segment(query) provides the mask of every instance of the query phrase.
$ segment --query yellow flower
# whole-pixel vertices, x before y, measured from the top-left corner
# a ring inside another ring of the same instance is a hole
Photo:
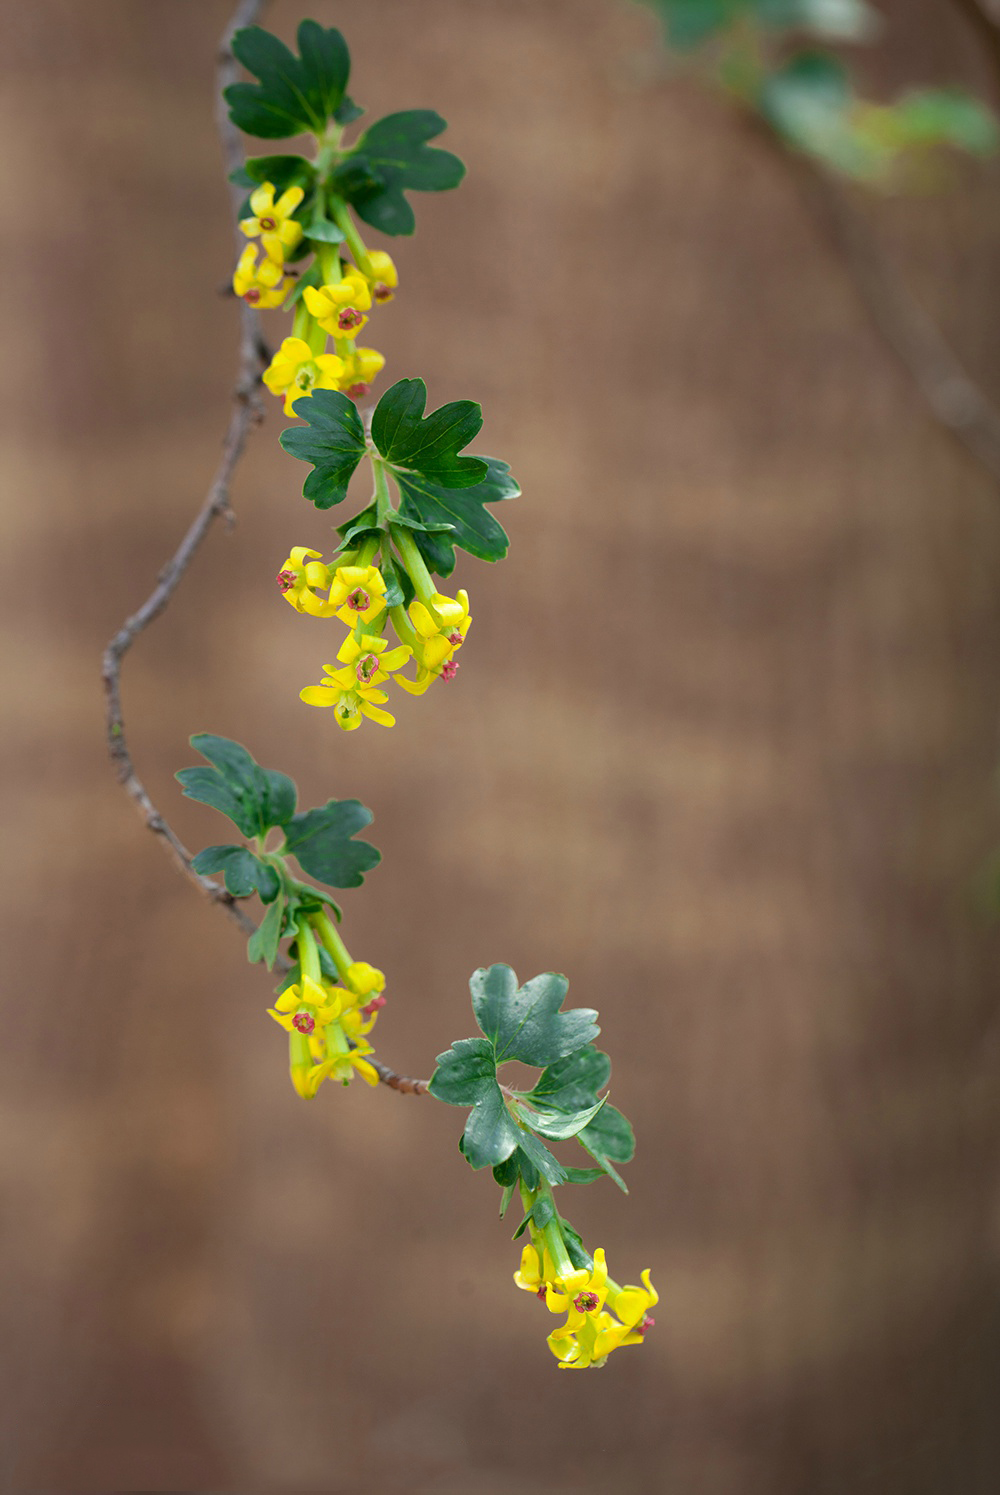
[[[307,308],[324,330],[336,337],[354,339],[369,319],[362,314],[371,307],[371,295],[367,281],[357,270],[351,270],[338,282],[317,288],[306,286],[303,293]]]
[[[287,251],[294,249],[302,238],[303,227],[291,217],[304,198],[304,190],[298,186],[289,187],[275,203],[274,197],[275,187],[269,182],[265,182],[254,191],[250,198],[250,205],[254,216],[240,221],[239,227],[248,238],[255,238],[259,236],[267,258],[281,267]]]
[[[313,1067],[306,1078],[312,1096],[326,1078],[333,1078],[345,1085],[349,1083],[355,1071],[370,1085],[375,1086],[379,1083],[378,1073],[366,1057],[374,1051],[371,1045],[361,1038],[346,1052],[329,1057]]]
[[[642,1274],[644,1288],[629,1286],[622,1288],[608,1281],[604,1250],[599,1248],[594,1255],[594,1267],[584,1286],[573,1289],[565,1282],[558,1286],[546,1285],[546,1303],[551,1312],[567,1312],[567,1321],[548,1336],[550,1349],[563,1368],[581,1369],[602,1366],[611,1352],[621,1346],[642,1343],[645,1331],[654,1325],[646,1310],[658,1303],[658,1295],[652,1285],[648,1268]],[[605,1310],[606,1303],[610,1305],[617,1318]]]
[[[373,349],[356,347],[344,360],[344,371],[339,386],[351,399],[360,399],[369,393],[371,383],[385,365],[385,356]]]
[[[369,251],[368,258],[372,273],[368,278],[374,300],[380,304],[393,299],[393,291],[398,285],[398,277],[396,268],[389,254],[383,251]]]
[[[366,962],[353,962],[348,968],[345,978],[348,988],[357,998],[370,997],[372,993],[379,994],[384,990],[386,983],[384,973]]]
[[[409,610],[410,621],[420,643],[414,651],[419,671],[414,681],[398,675],[397,682],[411,694],[422,695],[436,678],[453,680],[459,667],[454,661],[454,655],[463,644],[471,623],[468,594],[463,588],[454,599],[440,593],[434,593],[429,606],[418,600],[412,603]]]
[[[336,989],[329,989],[319,985],[308,976],[304,976],[301,982],[291,986],[277,998],[274,1008],[268,1008],[269,1015],[289,1033],[295,1031],[307,1038],[336,1019],[343,1009],[343,993],[338,994]]]
[[[336,605],[317,596],[315,589],[328,590],[331,584],[332,568],[322,562],[321,553],[306,547],[294,547],[284,563],[276,578],[286,601],[297,611],[319,617],[336,615]]]
[[[380,708],[388,699],[385,692],[376,688],[376,684],[387,678],[388,672],[400,668],[410,656],[409,646],[403,645],[386,653],[387,640],[365,635],[358,641],[352,633],[345,641],[337,656],[344,666],[340,670],[329,664],[323,667],[327,678],[318,685],[302,688],[300,698],[308,704],[321,707],[333,707],[338,725],[345,730],[354,730],[361,725],[362,715],[387,726],[393,726],[396,718]]]
[[[354,627],[359,621],[366,625],[384,611],[387,587],[384,579],[375,565],[362,566],[342,566],[337,568],[331,581],[329,600],[337,615],[347,626]]]
[[[282,267],[266,257],[257,265],[257,253],[255,245],[248,245],[240,256],[233,278],[234,293],[251,305],[260,308],[272,308],[281,305],[292,283],[291,278],[283,276]]]
[[[314,389],[337,389],[345,368],[344,361],[332,354],[315,354],[302,338],[286,337],[262,376],[265,384],[273,394],[285,393],[284,413],[292,417],[295,413],[293,406],[296,401],[312,394]]]
[[[584,1268],[565,1276],[560,1276],[557,1272],[547,1247],[543,1245],[540,1253],[536,1241],[523,1246],[520,1270],[514,1274],[514,1281],[519,1288],[534,1293],[539,1296],[545,1296],[550,1286],[565,1286],[570,1290],[578,1290],[589,1282],[590,1273]]]

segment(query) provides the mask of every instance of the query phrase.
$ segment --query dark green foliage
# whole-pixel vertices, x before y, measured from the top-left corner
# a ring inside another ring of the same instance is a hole
[[[457,455],[478,433],[482,425],[481,406],[470,400],[452,401],[424,417],[428,391],[423,379],[400,379],[380,399],[372,419],[372,438],[378,451],[394,469],[404,469],[449,488],[465,488],[480,483],[487,474],[485,460]]]
[[[456,188],[466,172],[462,161],[450,152],[428,146],[426,142],[443,132],[447,123],[432,110],[408,110],[389,115],[369,126],[333,173],[332,187],[352,205],[361,219],[389,236],[413,234],[415,223],[413,210],[403,193],[408,190],[439,191]]]
[[[295,783],[283,773],[262,769],[244,747],[230,740],[210,734],[197,734],[190,739],[191,745],[209,761],[211,767],[199,766],[180,770],[176,775],[186,796],[222,811],[247,838],[263,835],[271,828],[282,825],[294,815],[296,804]]]
[[[415,539],[429,570],[446,579],[454,570],[456,546],[482,560],[494,562],[506,557],[509,543],[507,533],[484,505],[517,497],[521,490],[510,474],[508,465],[498,459],[486,458],[486,473],[481,481],[470,487],[450,488],[417,473],[397,471],[394,475],[401,494],[400,519],[420,520],[424,528]]]
[[[331,800],[325,805],[292,817],[284,827],[286,839],[281,851],[294,856],[306,873],[318,881],[337,888],[360,887],[364,877],[381,859],[380,853],[367,842],[351,839],[372,821],[372,812],[356,800]]]
[[[285,430],[280,437],[281,446],[295,458],[312,463],[313,468],[304,485],[303,494],[319,509],[327,509],[343,501],[346,496],[350,479],[366,450],[364,427],[355,405],[346,395],[334,390],[316,390],[311,396],[297,402],[293,409],[308,424]]]
[[[309,132],[319,136],[345,103],[345,93],[350,71],[350,56],[342,35],[335,28],[324,29],[314,21],[304,19],[297,30],[298,58],[275,36],[257,25],[237,32],[231,46],[238,61],[260,82],[232,84],[224,91],[232,122],[244,132],[262,138],[281,138]]]
[[[245,847],[236,845],[219,845],[209,847],[196,855],[192,862],[193,869],[203,875],[222,871],[226,888],[233,897],[241,898],[249,896],[257,890],[262,902],[269,903],[276,898],[280,888],[280,880],[274,868],[261,860]]]

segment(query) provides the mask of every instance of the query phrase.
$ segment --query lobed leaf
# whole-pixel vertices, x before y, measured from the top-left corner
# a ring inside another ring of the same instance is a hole
[[[305,426],[286,429],[280,436],[281,446],[294,457],[313,464],[313,470],[306,479],[303,494],[319,509],[327,509],[343,501],[346,496],[350,479],[366,451],[364,427],[354,402],[341,392],[333,390],[317,390],[310,396],[297,401],[293,406],[296,415],[306,422]]]
[[[450,402],[424,417],[428,391],[423,379],[400,379],[380,399],[373,415],[371,429],[372,439],[378,451],[392,466],[415,472],[448,488],[470,487],[482,481],[486,474],[486,463],[480,458],[462,457],[457,454],[478,434],[482,424],[482,410],[476,402],[464,400]]]
[[[333,28],[325,29],[312,20],[303,20],[296,33],[300,56],[296,57],[275,35],[258,26],[242,29],[233,36],[232,49],[238,61],[260,82],[232,84],[223,92],[233,123],[246,133],[263,138],[279,138],[310,132],[319,136],[343,104],[350,71],[350,55],[341,33]]]
[[[495,562],[506,557],[509,543],[507,534],[485,505],[517,497],[521,490],[510,474],[508,464],[493,458],[484,458],[486,470],[482,480],[473,485],[461,488],[447,487],[423,474],[398,470],[392,473],[402,495],[397,521],[418,521],[424,529],[416,535],[417,544],[429,569],[445,579],[454,571],[456,546],[483,561]]]
[[[280,827],[294,815],[297,791],[294,783],[287,775],[260,767],[245,748],[234,741],[203,732],[190,737],[190,744],[208,760],[212,767],[197,766],[178,771],[175,776],[181,784],[185,796],[212,806],[231,819],[246,837],[263,836],[271,827]]]
[[[466,170],[461,160],[451,153],[426,144],[446,129],[446,120],[431,110],[411,110],[394,113],[372,124],[357,141],[351,153],[339,164],[332,177],[333,188],[352,204],[361,219],[390,236],[413,234],[415,226],[414,211],[404,195],[406,191],[444,191],[458,186]]]
[[[294,816],[285,825],[285,842],[280,851],[294,856],[304,871],[318,881],[339,889],[360,886],[366,873],[379,863],[381,856],[378,850],[367,842],[354,840],[354,836],[373,820],[372,812],[355,799],[340,801],[332,799],[325,805]]]
[[[217,845],[206,848],[191,860],[194,870],[203,875],[223,871],[226,890],[236,898],[249,897],[254,891],[258,891],[262,902],[269,903],[275,899],[282,885],[274,867],[262,861],[245,847],[237,845]]]
[[[470,981],[473,1010],[480,1029],[493,1043],[498,1064],[507,1060],[517,1060],[540,1067],[548,1065],[589,1043],[600,1032],[593,1009],[577,1009],[564,1013],[559,1011],[568,989],[568,980],[555,972],[539,975],[518,989],[516,974],[505,964],[477,970]]]

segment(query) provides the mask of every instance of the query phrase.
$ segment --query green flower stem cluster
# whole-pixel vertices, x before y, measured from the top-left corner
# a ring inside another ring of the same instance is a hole
[[[361,462],[372,468],[372,496],[339,530],[339,547],[329,563],[312,547],[294,546],[277,576],[283,595],[299,614],[344,623],[348,630],[323,683],[300,691],[307,704],[332,706],[338,726],[353,731],[365,717],[392,726],[380,685],[392,676],[413,695],[421,695],[436,678],[451,679],[471,621],[466,591],[449,598],[437,585],[455,569],[457,549],[490,563],[506,556],[508,538],[486,506],[518,494],[505,462],[464,454],[483,424],[479,404],[458,399],[426,414],[427,390],[421,378],[401,378],[385,392],[366,421],[356,407],[382,357],[354,345],[373,303],[390,299],[398,277],[388,254],[365,246],[353,215],[389,235],[414,231],[406,190],[440,190],[457,185],[464,169],[455,156],[426,146],[445,124],[429,111],[408,111],[381,119],[345,148],[342,130],[362,113],[346,94],[350,58],[340,33],[305,20],[298,30],[298,56],[260,27],[237,33],[233,52],[258,81],[226,89],[232,119],[241,129],[270,139],[312,132],[317,155],[250,158],[237,178],[253,189],[241,226],[250,240],[233,282],[251,304],[294,311],[292,329],[263,378],[303,423],[281,434],[283,449],[311,466],[303,494],[320,511],[340,505]],[[547,1310],[566,1319],[548,1334],[549,1347],[564,1368],[600,1367],[617,1347],[642,1343],[657,1296],[646,1270],[642,1286],[620,1286],[609,1277],[602,1249],[591,1254],[555,1202],[554,1188],[608,1177],[625,1190],[618,1168],[634,1155],[633,1129],[605,1094],[611,1060],[592,1043],[599,1031],[593,1010],[563,1010],[567,979],[549,972],[521,986],[508,966],[476,971],[469,986],[480,1037],[459,1040],[440,1056],[427,1089],[437,1100],[469,1110],[459,1147],[473,1169],[491,1168],[501,1192],[501,1216],[518,1191],[525,1211],[514,1238],[526,1237],[515,1283],[543,1299]],[[386,1001],[383,972],[352,957],[341,934],[342,911],[330,891],[360,887],[381,857],[359,834],[373,817],[356,799],[335,800],[301,812],[293,780],[261,765],[238,743],[210,733],[190,738],[205,762],[177,773],[185,795],[224,814],[243,839],[207,847],[192,862],[200,875],[220,874],[232,899],[259,898],[264,915],[248,942],[248,960],[286,971],[268,1014],[287,1034],[289,1073],[297,1094],[311,1100],[325,1080],[379,1082],[369,1036]],[[540,1070],[528,1092],[502,1084],[499,1072],[512,1060]],[[576,1143],[595,1167],[562,1163],[548,1144]],[[290,267],[311,252],[313,264],[299,276]],[[400,642],[388,648],[388,625]]]

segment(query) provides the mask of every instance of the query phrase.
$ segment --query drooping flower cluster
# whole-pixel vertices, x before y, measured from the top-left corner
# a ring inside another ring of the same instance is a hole
[[[366,1057],[374,1051],[366,1036],[376,1023],[380,1007],[385,1005],[383,973],[365,962],[352,962],[343,974],[343,984],[333,985],[324,979],[318,982],[306,974],[283,992],[268,1012],[289,1033],[290,1073],[296,1092],[305,1099],[313,1098],[324,1080],[330,1078],[348,1084],[356,1072],[372,1086],[379,1084],[378,1073]]]
[[[295,292],[296,273],[287,270],[288,257],[300,248],[304,231],[294,216],[304,199],[303,187],[290,186],[275,200],[275,185],[266,181],[250,195],[251,216],[241,220],[240,229],[252,241],[258,241],[264,255],[258,260],[258,243],[251,242],[240,257],[233,281],[235,293],[257,308],[296,307],[292,335],[285,338],[263,374],[263,382],[274,395],[284,396],[284,414],[294,416],[294,403],[311,395],[315,389],[334,389],[360,400],[384,365],[384,356],[374,349],[356,346],[356,338],[369,319],[367,314],[372,306],[392,299],[399,280],[392,258],[384,251],[368,251],[355,233],[351,250],[357,263],[342,260],[341,246],[319,241],[315,244],[319,284],[302,283],[301,294]],[[332,337],[333,351],[327,351]]]
[[[468,595],[463,589],[453,598],[436,591],[426,571],[410,576],[416,595],[406,610],[401,602],[388,606],[388,589],[382,570],[371,562],[379,541],[369,541],[353,554],[354,564],[323,563],[320,553],[303,546],[294,548],[276,577],[284,597],[296,611],[318,617],[336,617],[352,629],[337,653],[337,663],[324,665],[325,678],[320,684],[303,688],[299,697],[309,705],[334,708],[334,718],[343,730],[356,730],[364,716],[386,726],[394,726],[395,718],[382,708],[389,696],[378,687],[411,660],[417,669],[414,676],[394,674],[395,682],[414,695],[422,695],[436,679],[452,680],[459,669],[454,657],[465,641],[471,622]],[[401,642],[391,650],[382,634],[388,621]],[[383,566],[388,564],[387,542],[383,542]],[[393,559],[393,565],[407,567],[405,558]]]
[[[604,1249],[595,1250],[592,1269],[574,1269],[566,1260],[559,1271],[542,1233],[533,1233],[533,1242],[523,1248],[520,1270],[513,1275],[516,1286],[543,1299],[552,1314],[567,1313],[566,1321],[547,1336],[547,1343],[563,1369],[601,1368],[613,1351],[625,1345],[642,1344],[645,1332],[655,1324],[648,1311],[658,1302],[658,1295],[652,1285],[648,1268],[641,1274],[643,1286],[618,1286],[608,1276]]]

